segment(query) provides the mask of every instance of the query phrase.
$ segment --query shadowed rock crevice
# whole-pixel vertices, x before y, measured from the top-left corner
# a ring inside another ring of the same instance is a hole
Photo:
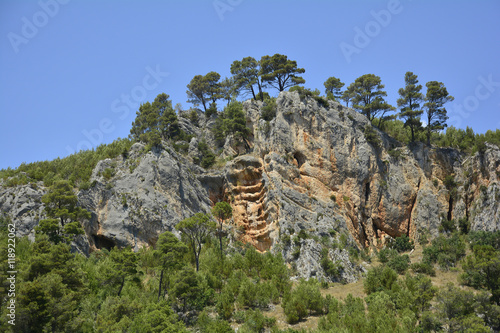
[[[105,249],[110,250],[117,245],[116,244],[112,239],[111,239],[103,235],[92,235],[92,237],[94,241],[95,247],[98,249]]]

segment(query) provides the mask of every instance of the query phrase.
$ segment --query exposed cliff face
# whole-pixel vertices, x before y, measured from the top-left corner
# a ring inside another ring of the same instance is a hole
[[[236,159],[228,165],[228,169],[226,173],[226,183],[225,196],[228,197],[233,209],[233,219],[240,232],[242,241],[253,244],[258,250],[263,251],[269,250],[272,245],[272,240],[270,236],[273,220],[276,216],[274,207],[274,203],[270,202],[267,195],[268,190],[266,177],[263,176],[264,170],[260,159],[250,156],[246,156]]]
[[[204,138],[209,145],[214,146],[215,141],[210,131],[215,119],[206,119],[200,112],[200,126],[195,126],[181,116],[180,123],[183,130],[195,136],[190,143],[187,155],[183,155],[166,146],[161,150],[144,153],[142,144],[134,144],[127,158],[120,157],[99,162],[91,176],[92,188],[78,193],[80,205],[92,212],[92,219],[84,225],[87,237],[80,240],[79,247],[91,249],[130,245],[135,248],[154,244],[162,231],[174,229],[175,223],[198,212],[209,212],[212,205],[221,200],[227,200],[233,207],[234,238],[250,243],[260,250],[282,251],[288,261],[297,263],[299,276],[324,276],[319,265],[318,241],[312,239],[302,240],[302,249],[297,260],[292,257],[293,247],[282,241],[288,236],[295,237],[302,229],[312,236],[332,238],[332,230],[350,235],[350,241],[362,247],[381,247],[388,238],[404,234],[417,239],[424,231],[436,236],[441,219],[467,217],[475,230],[500,230],[500,149],[490,145],[485,153],[468,156],[452,149],[429,148],[422,144],[405,146],[378,131],[381,143],[377,148],[366,140],[364,130],[369,121],[362,115],[335,102],[330,102],[329,108],[320,107],[313,99],[301,100],[297,93],[283,92],[278,96],[276,118],[268,124],[260,118],[261,102],[248,101],[243,104],[252,134],[242,145],[229,136],[219,155],[231,159],[222,167],[207,171],[191,162],[199,153],[196,148],[199,139]],[[0,208],[16,221],[19,235],[32,234],[34,227],[43,216],[41,197],[47,190],[40,185],[36,187],[0,188]],[[350,281],[359,270],[345,262],[344,281]],[[457,186],[452,188],[444,182],[447,175],[453,175]],[[109,167],[115,174],[109,179],[103,178],[103,171]],[[345,258],[345,252],[329,252],[330,258]]]

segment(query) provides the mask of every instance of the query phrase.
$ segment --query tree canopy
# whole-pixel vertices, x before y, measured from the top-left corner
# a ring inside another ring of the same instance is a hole
[[[256,94],[254,89],[254,85],[257,84],[258,89],[258,93],[262,93],[263,84],[259,76],[260,68],[259,62],[252,57],[244,57],[241,61],[235,60],[231,65],[230,70],[233,75],[235,84],[237,88],[242,91],[251,93],[254,100],[256,100]]]
[[[164,93],[160,93],[152,103],[147,102],[140,105],[139,109],[130,131],[130,135],[132,139],[139,140],[153,146],[158,146],[161,142],[162,139],[180,139],[184,134],[180,128],[177,116],[168,95]]]
[[[353,88],[353,99],[352,97],[353,107],[366,116],[371,121],[378,117],[379,119],[379,127],[383,120],[391,119],[384,115],[389,111],[396,109],[384,100],[384,97],[387,96],[387,92],[383,90],[385,86],[381,82],[380,77],[373,74],[365,74],[355,80]]]
[[[339,80],[341,79],[332,76],[327,79],[324,83],[325,89],[325,93],[328,97],[332,97],[336,99],[338,99],[342,97],[341,88],[345,85],[344,83]]]
[[[298,68],[296,61],[291,60],[290,61],[286,55],[276,54],[272,56],[263,56],[260,61],[262,81],[267,83],[281,92],[288,88],[296,85],[305,83],[305,79],[298,75],[305,73],[305,68]]]

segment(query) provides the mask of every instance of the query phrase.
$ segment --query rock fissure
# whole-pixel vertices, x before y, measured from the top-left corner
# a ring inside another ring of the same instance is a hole
[[[416,191],[414,196],[411,202],[411,204],[409,212],[408,224],[406,236],[410,238],[412,236],[411,232],[412,224],[412,216],[415,206],[420,188],[422,179],[420,178],[418,182]]]

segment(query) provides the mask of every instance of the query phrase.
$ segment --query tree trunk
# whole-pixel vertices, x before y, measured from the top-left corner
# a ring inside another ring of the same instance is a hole
[[[252,95],[254,100],[256,100],[256,96],[253,88],[253,85],[250,86]]]
[[[222,235],[222,221],[220,224],[219,237],[220,248],[221,260],[223,257],[223,252]]]
[[[199,253],[195,253],[196,270],[197,273],[199,270]]]
[[[204,107],[204,111],[206,112],[206,103],[204,98],[202,97],[201,99],[203,107]]]
[[[264,101],[264,95],[263,97],[261,82],[260,84],[259,78],[257,78],[257,82],[259,90],[260,97],[261,101]]]
[[[118,293],[118,297],[119,297],[122,291],[124,285],[125,279],[125,277],[123,277],[122,280]]]
[[[164,269],[162,269],[161,272],[159,284],[158,300],[159,302],[161,294],[162,287],[162,283],[164,271]]]

